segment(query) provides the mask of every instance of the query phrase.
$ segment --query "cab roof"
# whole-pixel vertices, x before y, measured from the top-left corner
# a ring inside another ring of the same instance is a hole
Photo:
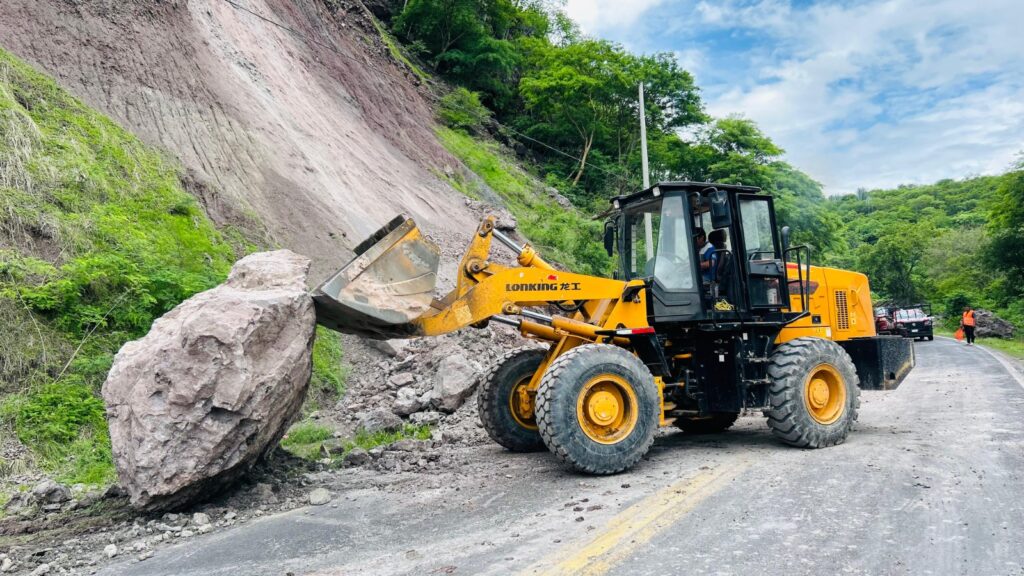
[[[633,201],[654,196],[653,189],[658,188],[662,193],[671,191],[700,192],[709,188],[713,188],[735,194],[737,193],[754,194],[761,192],[759,187],[707,182],[675,181],[658,182],[646,189],[631,194],[616,196],[611,199],[611,203],[627,204]]]

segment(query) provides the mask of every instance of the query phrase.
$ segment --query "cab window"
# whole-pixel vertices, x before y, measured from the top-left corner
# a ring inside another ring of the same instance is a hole
[[[747,260],[767,260],[779,258],[775,251],[774,232],[772,225],[768,201],[757,198],[742,198],[739,205]]]
[[[689,290],[695,287],[692,252],[693,248],[686,220],[686,214],[683,196],[670,196],[659,201],[647,203],[627,213],[630,232],[630,277],[647,277],[654,276],[666,290]],[[645,224],[645,214],[650,214],[652,231],[650,250],[646,239]]]

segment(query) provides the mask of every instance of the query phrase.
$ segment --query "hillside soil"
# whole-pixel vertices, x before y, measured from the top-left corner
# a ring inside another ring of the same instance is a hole
[[[407,213],[443,243],[451,231],[472,230],[476,221],[463,196],[444,181],[460,166],[435,139],[430,94],[417,75],[391,55],[360,0],[304,0],[229,2],[224,0],[106,1],[11,0],[0,3],[0,44],[58,80],[63,86],[149,143],[170,153],[186,168],[186,183],[218,226],[234,226],[267,247],[285,247],[312,258],[314,284],[343,263],[354,244],[399,213]]]

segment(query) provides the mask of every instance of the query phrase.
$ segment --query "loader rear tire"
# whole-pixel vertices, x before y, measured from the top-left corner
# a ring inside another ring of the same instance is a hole
[[[542,440],[532,413],[517,412],[518,404],[515,404],[520,388],[528,383],[543,362],[547,351],[541,349],[528,348],[513,350],[504,355],[483,379],[478,396],[478,411],[484,428],[493,440],[510,451],[519,452],[530,452],[544,450],[545,446]]]
[[[569,350],[554,361],[541,379],[536,400],[536,413],[539,430],[545,444],[558,459],[578,472],[603,475],[617,473],[632,467],[648,452],[659,424],[660,406],[658,391],[650,371],[636,356],[619,347],[603,344],[586,344]]]
[[[676,418],[675,425],[685,432],[691,434],[707,434],[723,432],[732,426],[738,418],[739,413],[723,412],[713,413],[707,417],[699,418]]]
[[[820,448],[840,444],[846,439],[857,417],[860,404],[858,378],[853,362],[843,348],[833,341],[817,338],[799,338],[781,345],[772,355],[767,373],[772,381],[769,391],[768,425],[775,436],[790,445],[807,448]]]

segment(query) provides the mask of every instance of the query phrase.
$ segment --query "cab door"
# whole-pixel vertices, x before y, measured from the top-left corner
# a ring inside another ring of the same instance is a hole
[[[625,251],[626,279],[643,278],[649,282],[649,312],[652,322],[677,322],[701,319],[703,312],[701,293],[702,287],[695,264],[695,255],[692,237],[692,217],[682,194],[670,193],[660,198],[630,207],[626,209],[625,243],[623,247]],[[644,227],[646,214],[649,214],[652,228],[651,245],[648,249]]]
[[[788,294],[784,262],[782,258],[781,243],[778,236],[772,197],[765,195],[737,194],[739,221],[738,231],[740,235],[742,251],[737,249],[737,257],[742,257],[745,274],[744,282],[749,310],[755,314],[759,312],[765,313],[778,311],[788,306]]]

